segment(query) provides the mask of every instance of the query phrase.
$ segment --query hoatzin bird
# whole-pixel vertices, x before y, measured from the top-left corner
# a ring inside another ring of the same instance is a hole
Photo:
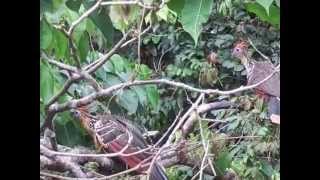
[[[123,154],[131,154],[138,151],[149,147],[143,136],[141,131],[131,123],[127,120],[122,117],[116,116],[109,114],[97,115],[93,115],[93,113],[90,113],[87,107],[81,107],[79,108],[70,110],[75,118],[79,119],[81,124],[94,139],[95,144],[98,149],[104,152],[112,153],[116,153],[124,149]],[[130,156],[126,155],[119,155],[119,159],[130,168],[134,168],[141,163],[142,167],[135,171],[141,174],[145,174],[149,167],[150,166],[143,166],[143,165],[151,162],[152,158],[150,158],[152,154],[151,150],[147,150],[140,153],[136,153]],[[157,163],[155,163],[150,173],[150,180],[167,180],[167,177],[162,166]],[[147,162],[142,162],[144,160]]]
[[[252,85],[258,83],[266,78],[275,71],[274,65],[270,62],[265,61],[259,62],[255,61],[248,57],[248,49],[249,45],[245,41],[241,41],[236,44],[232,52],[232,56],[236,57],[236,58],[240,59],[246,70],[247,74],[247,84]],[[268,111],[271,121],[275,123],[280,124],[280,72],[276,72],[273,76],[259,86],[255,88],[257,95],[263,98],[268,104]]]

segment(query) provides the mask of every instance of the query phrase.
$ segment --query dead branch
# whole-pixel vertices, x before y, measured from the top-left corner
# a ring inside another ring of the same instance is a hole
[[[60,157],[56,156],[49,151],[47,147],[46,149],[45,147],[40,145],[40,154],[42,154],[47,157],[47,158],[52,160],[52,161],[48,163],[48,160],[47,162],[43,162],[44,165],[51,165],[56,163],[57,165],[62,167],[62,168],[66,170],[70,170],[75,177],[78,177],[83,178],[88,177],[87,174],[82,171],[78,164],[75,163],[70,161],[69,158]],[[55,163],[51,162],[54,161]],[[44,160],[44,158],[41,159]]]
[[[232,103],[228,101],[224,100],[223,101],[210,103],[201,105],[197,108],[197,112],[201,114],[215,109],[227,108],[233,105],[232,104]],[[183,136],[185,137],[193,130],[195,122],[196,122],[197,118],[197,114],[195,112],[190,115],[190,116],[186,121],[182,127],[181,129],[182,131]]]

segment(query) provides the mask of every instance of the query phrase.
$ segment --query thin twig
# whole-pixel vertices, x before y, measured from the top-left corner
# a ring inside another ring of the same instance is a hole
[[[122,44],[121,47],[122,48],[126,46],[139,38],[135,37],[133,37],[133,38]],[[152,26],[151,27],[151,23],[140,35],[142,36],[143,35],[150,30]]]
[[[103,2],[102,1],[101,6],[118,5],[136,5],[138,1],[139,0],[134,0],[136,1],[109,1]]]
[[[200,175],[200,180],[202,180],[203,176],[203,170],[204,164],[208,157],[207,157],[209,149],[208,150],[209,146],[208,140],[205,140],[204,134],[202,126],[201,118],[199,116],[199,112],[198,114],[197,110],[196,108],[196,113],[198,117],[197,117],[199,124],[200,132],[201,140],[203,148],[205,151],[201,164],[200,168],[200,172],[199,177]]]
[[[271,61],[270,58],[269,58],[265,55],[259,50],[258,50],[254,44],[253,44],[252,40],[248,37],[248,40],[251,46],[265,59],[269,61]]]
[[[99,0],[95,3],[97,4],[95,4],[84,13],[75,21],[72,23],[67,33],[69,37],[71,37],[74,30],[77,25],[86,18],[98,8],[99,8],[100,4],[101,4],[102,0]]]
[[[142,11],[141,20],[138,30],[138,62],[139,66],[141,62],[141,34],[142,26],[144,21],[145,11],[147,9],[143,8]]]
[[[45,107],[46,111],[49,107],[49,106],[56,102],[58,99],[60,97],[67,92],[68,89],[72,84],[75,80],[76,79],[69,78],[65,83],[59,92],[54,96],[50,99]]]
[[[176,116],[175,120],[173,122],[167,130],[157,142],[154,146],[156,146],[157,147],[163,140],[168,134],[175,125],[176,123],[179,119],[181,115],[182,111],[181,109]]]
[[[206,168],[208,168],[206,167],[210,164],[207,164],[203,166],[202,169],[201,169],[190,179],[193,180],[200,174],[201,170],[204,170]]]
[[[189,109],[181,118],[174,129],[171,133],[171,134],[168,139],[165,145],[169,145],[173,139],[174,137],[175,132],[182,126],[186,119],[198,106],[198,105],[202,99],[203,97],[204,99],[204,94],[200,94],[197,100],[196,101]]]
[[[97,60],[96,59],[97,63],[88,69],[85,70],[90,74],[94,73],[97,69],[101,67],[112,55],[116,52],[125,41],[127,37],[131,32],[130,30],[129,32],[125,34],[119,42],[106,54],[101,57]]]
[[[43,51],[41,54],[41,56],[45,59],[49,62],[49,63],[58,67],[61,69],[67,70],[68,71],[75,72],[78,70],[75,67],[65,64],[49,58]]]

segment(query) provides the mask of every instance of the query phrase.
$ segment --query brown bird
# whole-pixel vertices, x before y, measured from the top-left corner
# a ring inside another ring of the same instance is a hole
[[[273,73],[275,69],[274,65],[270,62],[265,61],[261,62],[254,61],[254,60],[248,57],[248,49],[249,45],[244,41],[240,41],[242,42],[237,43],[232,51],[232,55],[237,58],[240,59],[246,70],[247,74],[247,84],[250,85],[256,84],[260,82],[266,78]],[[270,116],[272,122],[280,124],[280,72],[276,72],[273,76],[259,86],[255,88],[257,95],[263,98],[268,104],[268,112]]]
[[[132,153],[148,148],[148,145],[142,135],[142,132],[131,123],[123,117],[115,116],[110,114],[98,115],[92,115],[88,110],[86,106],[71,110],[75,118],[79,119],[81,124],[93,138],[96,146],[100,150],[110,153],[116,153],[124,149],[123,154],[128,154]],[[154,154],[151,150],[147,150],[140,153],[136,153],[130,156],[126,155],[119,155],[119,159],[124,163],[130,168],[135,168],[138,164],[143,166],[136,171],[141,174],[145,174],[149,167],[144,166],[143,165],[151,162],[152,158],[149,158]],[[166,180],[167,178],[163,168],[159,163],[155,163],[151,171],[150,176],[150,180]],[[142,162],[145,160],[147,162]]]

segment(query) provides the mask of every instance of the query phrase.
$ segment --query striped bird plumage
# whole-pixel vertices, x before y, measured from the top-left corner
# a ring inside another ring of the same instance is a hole
[[[94,139],[97,148],[109,153],[115,153],[121,151],[125,154],[133,153],[133,155],[119,155],[119,157],[129,168],[133,168],[140,164],[144,160],[149,160],[142,163],[144,164],[150,162],[152,158],[148,158],[152,155],[151,149],[144,151],[140,153],[135,153],[135,152],[148,148],[148,145],[142,135],[142,132],[137,128],[129,121],[122,117],[109,114],[99,115],[93,115],[89,113],[88,109],[82,107],[72,111],[75,117],[79,119],[82,125]],[[167,178],[162,168],[157,162],[153,167],[151,174],[151,180],[162,180]],[[140,168],[136,171],[140,173],[145,173],[148,168],[146,165],[144,168]]]

